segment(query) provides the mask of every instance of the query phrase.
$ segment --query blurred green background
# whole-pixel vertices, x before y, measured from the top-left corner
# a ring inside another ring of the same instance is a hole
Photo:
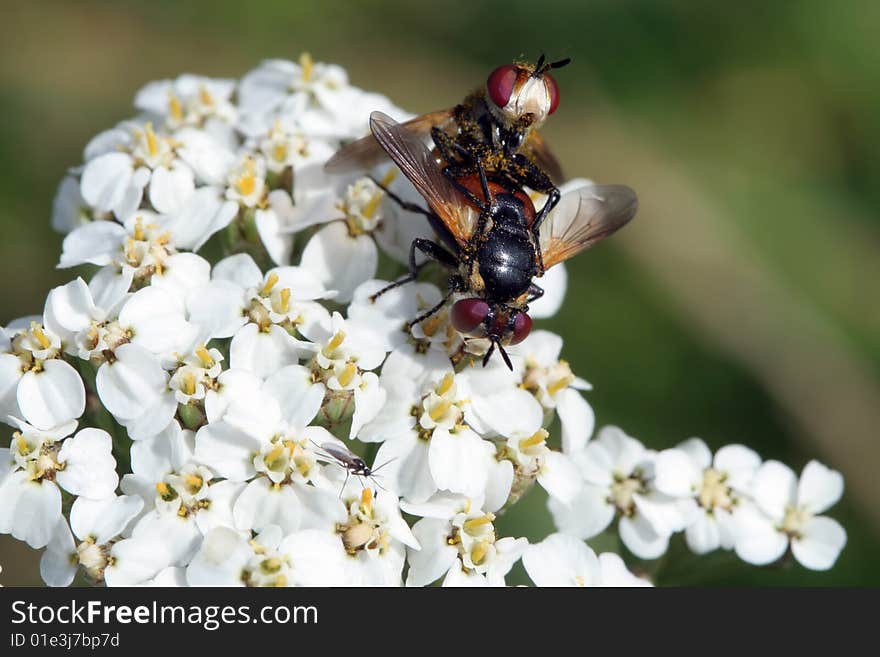
[[[880,279],[880,49],[876,48],[880,10],[877,2],[647,2],[608,0],[469,2],[300,2],[296,0],[106,2],[101,1],[5,3],[0,29],[0,261],[3,275],[0,321],[40,310],[47,290],[70,279],[68,272],[54,270],[62,239],[48,228],[52,198],[66,167],[81,163],[81,150],[91,136],[132,114],[132,96],[146,81],[189,72],[236,78],[269,56],[295,59],[302,52],[344,65],[357,86],[383,92],[412,112],[452,106],[493,68],[518,56],[573,57],[573,65],[557,73],[563,102],[544,130],[569,175],[630,184],[641,196],[638,219],[614,239],[572,262],[568,300],[560,315],[542,326],[562,333],[573,369],[596,386],[589,396],[601,423],[617,423],[652,447],[664,448],[695,435],[714,446],[740,441],[799,470],[813,456],[845,473],[846,497],[832,512],[848,530],[849,543],[831,573],[812,573],[796,565],[753,569],[726,555],[692,558],[676,543],[662,564],[650,564],[661,582],[690,584],[877,585],[880,581],[880,307],[877,284]],[[498,524],[503,532],[539,539],[552,530],[541,491],[536,490]],[[1,584],[39,583],[35,553],[6,536],[0,538]]]

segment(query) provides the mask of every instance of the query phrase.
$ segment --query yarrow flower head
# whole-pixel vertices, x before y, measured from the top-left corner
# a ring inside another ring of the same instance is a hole
[[[843,495],[842,475],[813,461],[800,476],[738,444],[712,451],[698,438],[657,452],[613,426],[594,435],[595,412],[585,396],[592,387],[565,357],[562,337],[539,327],[508,351],[510,369],[496,357],[482,367],[480,347],[455,329],[445,282],[426,268],[418,280],[374,296],[409,268],[412,240],[435,237],[419,191],[388,161],[354,174],[329,174],[323,166],[340,147],[368,133],[370,111],[379,110],[401,121],[412,117],[385,97],[353,86],[344,68],[302,55],[297,61],[267,60],[238,80],[189,75],[146,83],[133,99],[137,115],[95,136],[59,185],[50,224],[64,236],[59,268],[78,267],[82,275],[49,291],[40,314],[15,319],[0,330],[0,420],[9,425],[0,452],[0,531],[44,550],[39,567],[46,584],[205,586],[504,586],[512,581],[518,561],[536,586],[647,586],[642,560],[657,559],[679,532],[695,554],[728,549],[750,564],[771,564],[790,552],[805,568],[831,568],[845,544],[845,530],[824,513]],[[532,544],[523,536],[505,536],[506,517],[536,485],[544,489],[558,531]],[[539,280],[546,293],[528,312],[535,321],[556,314],[566,293],[567,271],[557,263]],[[585,541],[616,530],[626,551],[597,554]],[[593,185],[579,178],[562,186],[563,192]],[[539,209],[547,197],[527,189]]]

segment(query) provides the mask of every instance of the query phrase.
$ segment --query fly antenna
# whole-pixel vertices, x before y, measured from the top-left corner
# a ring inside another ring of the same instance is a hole
[[[391,457],[393,458],[387,460],[380,465],[370,470],[373,475],[380,470],[389,464],[397,459],[399,457]]]
[[[531,77],[539,77],[544,72],[546,59],[545,54],[541,52],[535,65],[534,70]]]
[[[483,367],[486,366],[496,347],[496,340],[492,339],[490,348],[488,350],[483,359]]]
[[[505,363],[509,370],[513,371],[512,363],[509,357],[507,352],[499,341],[498,348],[500,353]]]

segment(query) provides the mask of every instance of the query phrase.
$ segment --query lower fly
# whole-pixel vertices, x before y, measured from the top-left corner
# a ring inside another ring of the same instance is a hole
[[[363,459],[343,445],[332,442],[325,442],[316,446],[323,454],[319,452],[317,455],[346,469],[346,477],[339,494],[340,498],[352,474],[358,477],[363,488],[363,478],[367,478],[379,488],[387,492],[386,488],[377,481],[377,477],[382,478],[377,473],[382,468],[389,464],[393,459],[387,461],[375,468],[370,468]]]

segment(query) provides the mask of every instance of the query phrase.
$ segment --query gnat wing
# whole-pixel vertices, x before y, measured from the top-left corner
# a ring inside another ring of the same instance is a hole
[[[385,151],[373,135],[368,135],[343,147],[332,156],[324,165],[325,172],[337,174],[369,170],[387,160],[388,156]],[[433,127],[437,126],[444,127],[451,119],[451,109],[428,113],[414,118],[401,124],[408,130],[423,137],[427,136]]]
[[[413,184],[460,245],[466,244],[475,230],[479,214],[443,174],[432,153],[418,135],[413,133],[383,113],[376,111],[371,114],[370,123],[373,134],[383,149]]]
[[[334,458],[342,462],[351,462],[356,456],[346,448],[331,442],[325,442],[320,445],[321,449]]]
[[[638,202],[635,192],[629,187],[622,185],[592,185],[565,193],[539,229],[539,239],[545,270],[567,259],[607,237],[628,223],[636,214]]]

